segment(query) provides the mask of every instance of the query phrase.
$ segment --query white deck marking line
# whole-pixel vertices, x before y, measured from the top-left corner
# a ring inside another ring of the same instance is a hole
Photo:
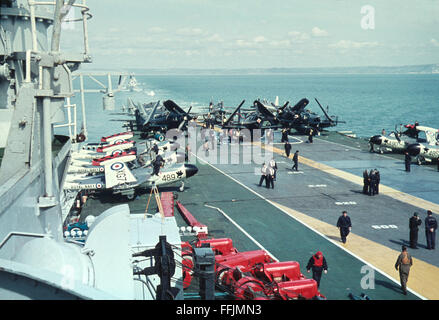
[[[294,138],[298,140],[299,141],[294,142],[290,142],[290,144],[299,144],[303,143],[303,140],[299,139],[300,138]],[[284,143],[280,142],[276,142],[271,144],[275,145],[284,145]],[[265,141],[264,142],[265,144]]]
[[[233,224],[243,233],[251,240],[260,248],[268,253],[272,258],[278,262],[279,262],[279,259],[278,259],[265,248],[255,239],[238,224],[225,213],[224,211],[217,207],[212,206],[205,204],[205,206],[210,208],[218,210],[221,213]]]
[[[370,267],[374,269],[398,285],[401,283],[383,271],[370,264],[370,263],[364,260],[360,257],[351,252],[339,244],[337,242],[333,241],[317,230],[316,230],[310,226],[296,218],[288,214],[288,212],[278,206],[274,203],[250,188],[245,185],[236,179],[232,177],[216,167],[200,158],[191,152],[196,158],[207,164],[219,172],[243,187],[274,206],[278,209],[285,213],[287,216],[292,218],[316,233],[334,245],[338,247],[357,259]],[[418,293],[409,288],[407,290],[416,296],[423,300],[428,300]]]

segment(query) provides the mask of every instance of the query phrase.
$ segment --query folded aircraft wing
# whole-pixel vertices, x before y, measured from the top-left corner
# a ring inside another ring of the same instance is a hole
[[[227,127],[232,120],[236,113],[239,112],[239,111],[243,104],[244,104],[245,100],[243,100],[240,104],[235,110],[224,123],[222,127],[224,128],[228,128]]]
[[[152,118],[160,104],[160,99],[155,105],[149,114],[147,118],[143,124],[144,126],[148,124]]]
[[[299,113],[303,111],[308,104],[309,102],[309,100],[305,98],[303,98],[291,109],[293,113],[294,112]]]
[[[118,162],[113,163],[105,166],[105,182],[106,188],[112,188],[112,187],[127,183],[133,183],[137,182],[137,180],[127,166],[126,163]]]
[[[277,124],[278,122],[274,115],[266,108],[263,104],[256,100],[255,102],[257,106],[258,112],[264,116],[270,123],[271,124]]]
[[[173,101],[172,100],[168,100],[163,103],[163,104],[166,109],[171,112],[175,112],[182,115],[187,115],[187,112],[185,111]]]

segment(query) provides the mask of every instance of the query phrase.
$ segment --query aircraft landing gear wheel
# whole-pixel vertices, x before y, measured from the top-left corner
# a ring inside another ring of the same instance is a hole
[[[426,160],[424,158],[420,156],[419,158],[418,156],[416,160],[418,165],[420,165]]]
[[[134,199],[135,198],[135,194],[134,193],[132,194],[126,195],[126,198],[130,201]]]
[[[179,189],[182,193],[184,190],[184,184],[182,181],[182,184]]]

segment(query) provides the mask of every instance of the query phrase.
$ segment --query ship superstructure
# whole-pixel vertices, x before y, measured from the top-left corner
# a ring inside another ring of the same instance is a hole
[[[65,109],[71,107],[68,102],[74,91],[72,84],[72,74],[83,63],[91,62],[87,31],[87,20],[92,17],[85,1],[62,1],[50,2],[17,0],[5,1],[1,0],[0,51],[0,106],[1,132],[0,203],[0,299],[154,299],[155,291],[147,290],[151,285],[133,274],[140,267],[133,257],[134,253],[153,247],[160,241],[164,244],[180,244],[178,229],[174,219],[151,215],[131,216],[128,204],[115,205],[101,214],[89,227],[85,241],[80,242],[64,236],[64,214],[72,200],[64,196],[64,185],[73,146],[81,140],[74,136],[54,135],[54,126],[65,123]],[[61,26],[63,22],[82,22],[83,40],[81,52],[64,52],[60,50]],[[176,288],[174,298],[178,298],[178,281],[181,277],[181,269],[177,269],[171,285]],[[158,224],[162,226],[155,238],[148,230]],[[74,10],[78,19],[65,19]],[[149,263],[141,262],[142,269]]]

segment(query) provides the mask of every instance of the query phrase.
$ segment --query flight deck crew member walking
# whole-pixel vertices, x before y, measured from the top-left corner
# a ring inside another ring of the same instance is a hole
[[[298,159],[299,153],[299,152],[297,149],[295,153],[294,152],[293,160],[294,164],[292,168],[292,170],[298,171],[298,163],[299,157]]]
[[[351,221],[349,216],[347,216],[347,212],[345,211],[343,211],[337,222],[337,227],[338,227],[340,231],[341,241],[344,243],[346,243],[346,238],[350,232],[352,226]]]
[[[419,226],[422,224],[422,220],[418,217],[418,213],[416,212],[414,212],[413,216],[409,219],[410,239],[410,247],[414,249],[417,249],[418,235]]]
[[[406,172],[410,172],[411,157],[406,150],[405,155],[405,170]]]
[[[409,272],[413,262],[411,255],[407,252],[407,248],[404,246],[402,246],[402,251],[400,255],[399,255],[395,264],[395,270],[399,270],[401,287],[404,295],[408,294],[407,293],[407,289],[406,285],[408,280]]]
[[[289,158],[290,152],[292,147],[288,140],[285,143],[284,147],[285,149],[286,157]]]
[[[435,238],[437,226],[437,221],[432,215],[432,213],[429,209],[427,212],[427,216],[425,219],[425,228],[427,244],[427,249],[432,250],[436,249],[435,248]]]
[[[267,176],[266,178],[268,168],[266,164],[264,162],[263,165],[261,169],[261,176],[260,178],[259,185],[260,187],[265,180],[266,183]]]
[[[323,270],[326,275],[327,271],[327,264],[326,260],[321,251],[319,251],[310,258],[306,267],[308,274],[310,271],[311,268],[312,270],[313,274],[312,278],[317,282],[318,289],[319,288],[321,276],[322,276],[322,272]]]
[[[363,194],[368,194],[369,192],[370,183],[369,176],[367,169],[363,171]]]

